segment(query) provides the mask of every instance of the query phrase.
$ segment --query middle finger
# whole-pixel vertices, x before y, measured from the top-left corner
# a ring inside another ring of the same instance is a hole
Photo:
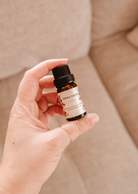
[[[46,92],[48,93],[43,93],[42,95],[46,100],[47,102],[52,104],[56,104],[60,103],[57,93],[58,92]]]
[[[54,88],[55,87],[54,82],[53,83],[54,77],[51,75],[47,75],[49,76],[46,76],[41,79],[40,78],[39,85],[40,87],[44,89],[45,88]]]

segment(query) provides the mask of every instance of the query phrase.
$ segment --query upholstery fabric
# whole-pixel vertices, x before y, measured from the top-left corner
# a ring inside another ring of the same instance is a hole
[[[126,35],[127,40],[135,47],[138,49],[138,26],[136,27]]]
[[[94,194],[117,194],[131,194],[129,193],[138,194],[138,157],[137,150],[132,140],[126,130],[111,99],[103,85],[89,57],[85,57],[69,63],[71,70],[74,74],[82,96],[87,112],[96,112],[100,117],[99,123],[82,136],[68,146],[64,152],[60,162],[56,170],[40,191],[40,194],[50,193],[51,194]],[[8,93],[12,92],[12,99],[15,98],[17,91],[17,83],[16,86],[9,83],[19,82],[24,73],[24,72],[21,73],[6,79],[4,82],[0,82],[1,91],[4,91],[4,88],[8,88]],[[0,123],[2,123],[1,119],[7,119],[11,104],[5,106],[3,104],[3,109],[0,110],[0,114],[6,116],[0,117]],[[51,127],[51,129],[64,123],[65,119],[61,116],[54,117]],[[2,103],[5,104],[7,103],[6,93],[2,93],[3,97]],[[6,128],[6,122],[5,124],[5,130]],[[4,131],[4,124],[3,129]]]
[[[128,43],[124,37],[120,37],[120,38],[97,47],[93,48],[91,53],[92,57],[93,60],[96,65],[96,67],[100,74],[102,79],[106,86],[114,101],[123,120],[129,132],[137,145],[138,147],[138,102],[138,50],[137,50],[132,46]]]
[[[138,105],[137,101],[138,95],[138,50],[134,47],[136,47],[138,34],[137,33],[137,28],[134,27],[138,21],[138,0],[116,1],[107,1],[93,1],[93,11],[94,15],[93,20],[93,28],[92,37],[94,38],[91,51],[90,53],[96,67],[100,75],[118,110],[130,134],[133,138],[138,147],[138,121],[137,117],[138,113]],[[103,6],[103,11],[101,12],[97,10],[101,10],[101,6]]]
[[[123,32],[129,30],[132,28],[138,23],[138,0],[91,0],[92,4],[93,14],[93,19],[92,26],[93,24],[92,33],[92,38],[93,40],[92,45],[94,46],[98,45],[103,41],[108,41],[109,38],[119,33],[125,33]]]
[[[90,46],[91,42],[91,17],[92,17],[90,4],[90,0],[74,0],[73,3],[69,0],[63,1],[65,0],[41,0],[37,1],[31,0],[23,1],[25,0],[10,0],[6,1],[1,1],[0,14],[0,79],[10,76],[19,72],[25,68],[29,68],[35,65],[41,61],[51,58],[56,58],[67,57],[71,60],[77,59],[82,57],[86,55],[89,51]]]

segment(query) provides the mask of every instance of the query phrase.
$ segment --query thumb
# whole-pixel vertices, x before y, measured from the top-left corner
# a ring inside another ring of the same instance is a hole
[[[62,126],[50,131],[54,133],[54,137],[56,138],[56,144],[60,144],[61,146],[61,143],[64,148],[72,141],[73,141],[82,134],[89,130],[92,127],[98,122],[99,118],[100,117],[96,114],[95,113],[91,114],[88,114],[84,117],[78,120],[69,122],[65,124],[62,125]]]

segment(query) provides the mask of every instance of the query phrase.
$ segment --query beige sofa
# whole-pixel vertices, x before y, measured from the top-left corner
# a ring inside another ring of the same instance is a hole
[[[1,91],[0,100],[0,156],[2,152],[8,120],[10,110],[16,96],[19,83],[23,76],[26,69],[32,67],[41,61],[51,58],[69,57],[69,65],[76,78],[76,81],[79,86],[87,112],[96,112],[100,117],[99,123],[85,134],[69,145],[65,151],[57,168],[50,178],[43,187],[40,193],[43,194],[109,194],[138,194],[138,153],[137,149],[138,143],[138,26],[138,0],[83,0],[65,1],[61,0],[17,1],[1,1],[0,14],[0,86]],[[64,117],[58,116],[52,120],[51,128],[58,126],[65,122]]]

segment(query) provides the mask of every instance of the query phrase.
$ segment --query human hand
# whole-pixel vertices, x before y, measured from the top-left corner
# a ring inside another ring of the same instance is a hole
[[[55,92],[42,93],[43,88],[54,88],[53,76],[46,76],[50,70],[60,65],[67,64],[67,59],[57,59],[55,60],[48,60],[39,64],[33,68],[27,71],[20,84],[17,97],[11,111],[4,149],[4,152],[0,168],[0,189],[1,193],[8,194],[28,194],[32,193],[35,194],[39,193],[42,185],[50,176],[57,166],[60,159],[62,153],[67,146],[70,142],[69,133],[73,141],[80,135],[82,134],[92,127],[98,121],[98,117],[94,114],[87,114],[85,117],[78,120],[69,122],[63,125],[62,125],[66,130],[66,131],[59,127],[51,131],[49,127],[51,118],[57,114],[63,115],[63,111],[59,104],[57,93]],[[49,103],[54,105],[48,106]]]

